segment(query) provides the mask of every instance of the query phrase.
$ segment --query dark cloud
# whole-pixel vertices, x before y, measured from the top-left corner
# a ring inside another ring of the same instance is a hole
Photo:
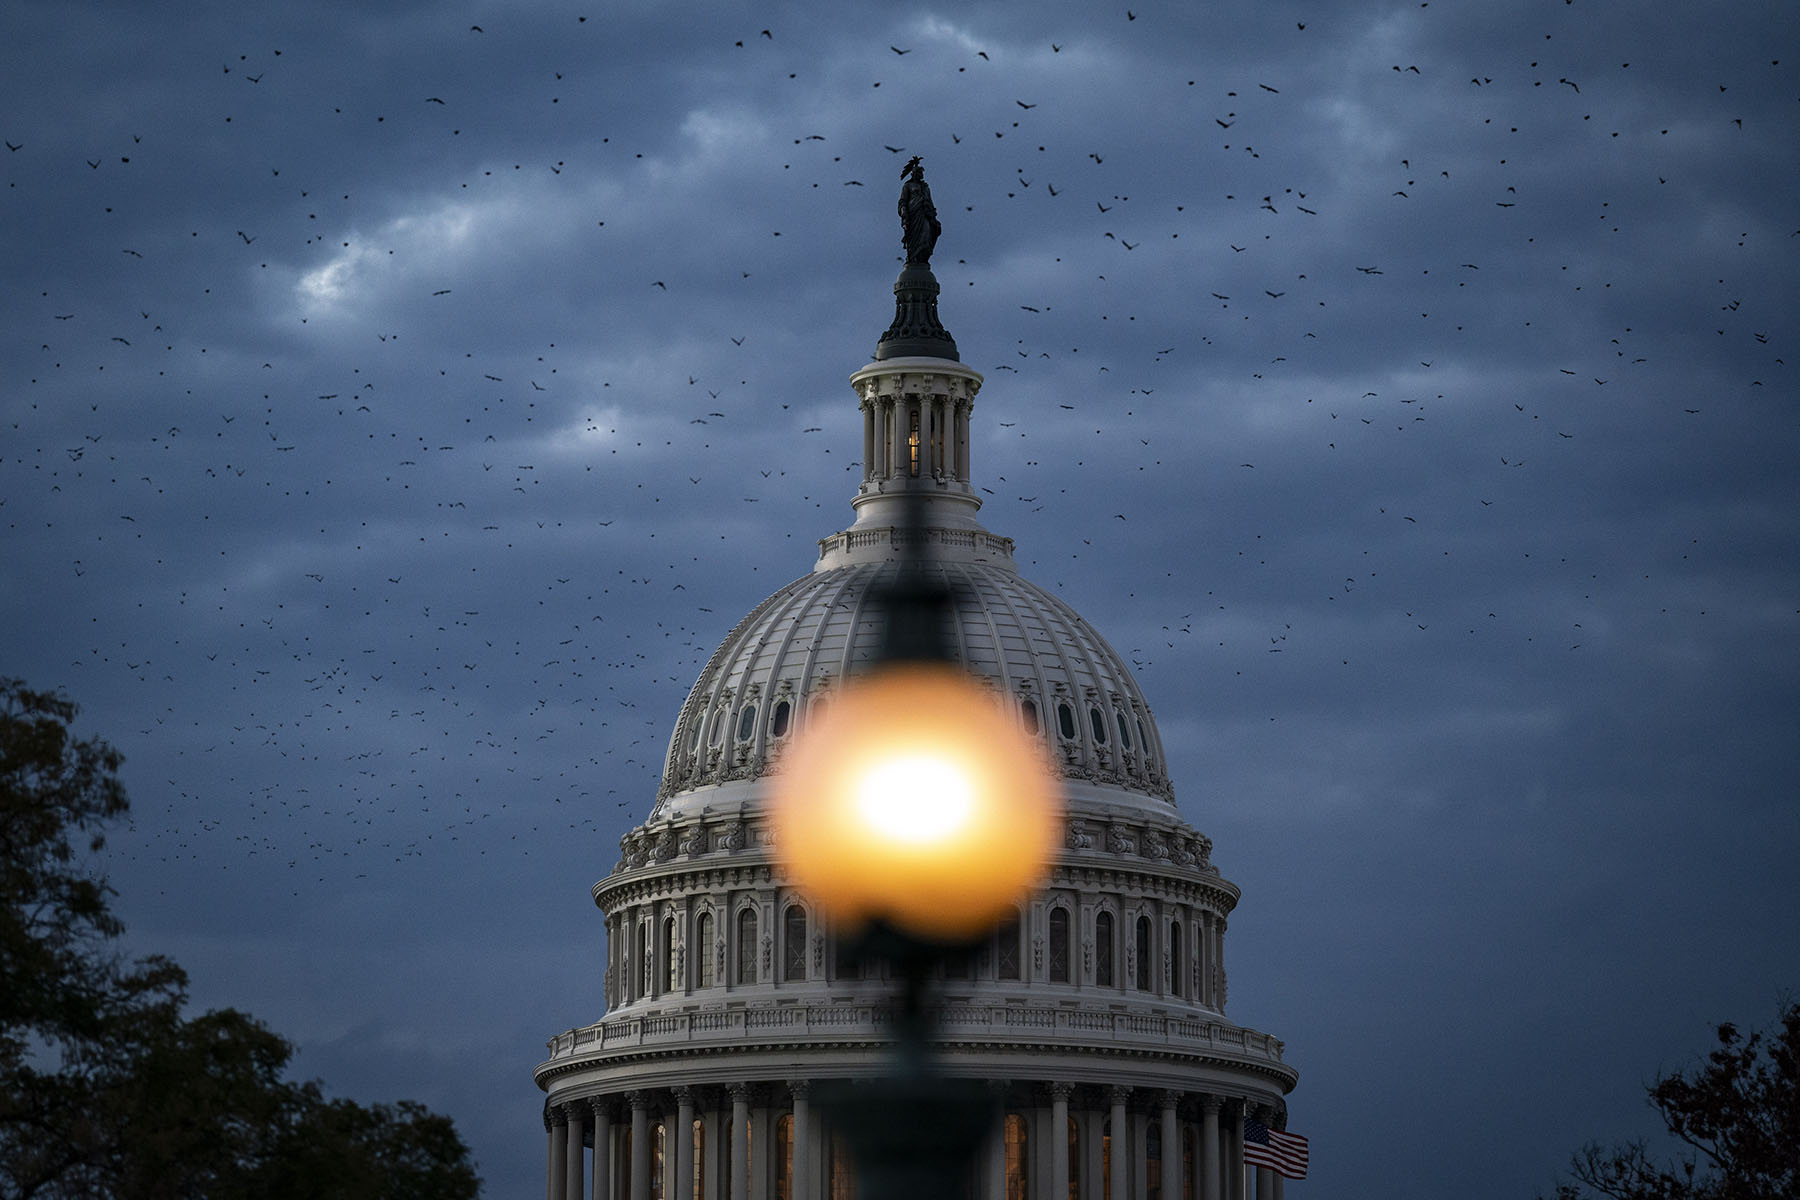
[[[856,15],[803,4],[699,21],[661,5],[479,9],[26,7],[3,43],[4,329],[0,485],[8,671],[69,690],[127,755],[135,824],[112,851],[134,945],[176,953],[204,1004],[245,1004],[300,1041],[302,1066],[367,1099],[417,1096],[457,1117],[497,1194],[537,1186],[542,1149],[529,1070],[544,1037],[598,1016],[602,934],[585,894],[650,804],[674,713],[709,652],[744,611],[811,565],[815,540],[846,524],[859,444],[847,380],[890,318],[899,163],[921,153],[944,217],[942,316],[985,379],[973,432],[986,522],[1137,666],[1170,750],[1179,797],[1245,898],[1231,925],[1232,1016],[1287,1038],[1317,1183],[1396,1175],[1392,1130],[1409,1129],[1400,1195],[1438,1195],[1480,1160],[1493,1197],[1541,1188],[1583,1140],[1649,1134],[1637,1082],[1702,1047],[1711,1020],[1759,1021],[1800,960],[1793,917],[1797,533],[1792,488],[1795,233],[1787,177],[1795,127],[1780,8],[1578,3],[1134,8],[1136,20],[1081,4]]]

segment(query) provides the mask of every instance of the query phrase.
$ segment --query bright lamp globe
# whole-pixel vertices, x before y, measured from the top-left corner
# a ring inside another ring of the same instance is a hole
[[[879,918],[916,937],[947,942],[966,942],[1001,924],[1043,879],[1062,834],[1061,797],[1043,743],[1026,733],[1004,700],[960,669],[949,665],[910,663],[886,666],[851,681],[807,715],[773,780],[772,811],[779,852],[791,877],[841,929],[852,930]]]

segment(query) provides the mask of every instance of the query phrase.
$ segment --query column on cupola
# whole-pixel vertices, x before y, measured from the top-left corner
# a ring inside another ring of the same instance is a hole
[[[874,404],[866,394],[860,404],[863,425],[862,454],[863,477],[865,482],[875,477],[876,466],[874,461],[875,433],[875,425]]]
[[[546,1176],[547,1200],[564,1200],[564,1184],[563,1161],[566,1154],[567,1134],[566,1116],[560,1106],[552,1106],[546,1111],[547,1151]]]
[[[919,434],[920,442],[918,475],[922,479],[929,479],[933,473],[933,457],[932,452],[935,399],[930,393],[921,393],[918,398],[919,414]]]
[[[961,482],[968,482],[970,478],[969,446],[970,401],[958,399],[955,404],[954,432],[955,461],[954,478]]]
[[[564,1165],[565,1181],[563,1194],[566,1200],[581,1200],[584,1181],[584,1143],[582,1110],[587,1106],[585,1102],[577,1101],[565,1106],[567,1125],[566,1151]]]
[[[611,1179],[613,1168],[611,1149],[611,1118],[610,1107],[599,1097],[593,1097],[591,1101],[592,1111],[594,1153],[593,1158],[591,1194],[590,1200],[611,1200]],[[567,1200],[580,1200],[575,1195]]]

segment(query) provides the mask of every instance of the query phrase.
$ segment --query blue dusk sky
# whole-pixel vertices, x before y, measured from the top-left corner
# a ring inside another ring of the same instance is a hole
[[[0,18],[0,671],[78,700],[82,727],[121,748],[134,812],[106,851],[132,953],[167,952],[191,971],[197,1007],[242,1006],[297,1042],[296,1069],[364,1102],[414,1097],[456,1119],[496,1197],[536,1193],[545,1153],[533,1070],[550,1036],[602,1013],[603,924],[587,893],[651,803],[676,710],[712,648],[756,601],[812,567],[817,540],[847,525],[862,444],[850,376],[892,317],[900,164],[921,154],[945,226],[933,263],[962,358],[985,375],[972,428],[983,521],[1135,665],[1167,746],[1181,810],[1244,896],[1229,925],[1230,1017],[1283,1038],[1300,1075],[1290,1125],[1312,1138],[1313,1174],[1293,1195],[1501,1200],[1545,1191],[1580,1144],[1658,1134],[1643,1083],[1704,1053],[1715,1021],[1765,1025],[1800,978],[1800,294],[1800,16],[1779,0],[1093,3],[117,3],[15,0]]]

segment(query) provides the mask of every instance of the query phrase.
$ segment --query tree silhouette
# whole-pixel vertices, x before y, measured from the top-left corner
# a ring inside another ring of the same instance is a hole
[[[1800,1004],[1788,1003],[1780,1013],[1773,1031],[1744,1035],[1730,1022],[1717,1027],[1718,1046],[1693,1073],[1677,1072],[1658,1079],[1646,1090],[1671,1134],[1687,1146],[1669,1166],[1655,1162],[1642,1141],[1608,1149],[1587,1145],[1571,1162],[1575,1182],[1558,1185],[1554,1200],[1586,1200],[1603,1196],[1619,1200],[1776,1200],[1800,1196]]]
[[[75,704],[0,677],[0,1195],[21,1200],[106,1196],[129,1200],[283,1200],[326,1196],[352,1200],[474,1197],[480,1182],[452,1122],[412,1102],[369,1106],[325,1097],[320,1084],[282,1078],[294,1048],[255,1019],[229,1008],[186,1018],[186,975],[162,956],[127,963],[111,946],[123,927],[108,905],[112,891],[90,857],[103,846],[105,825],[126,813],[129,804],[116,773],[122,757],[102,740],[71,737]]]

